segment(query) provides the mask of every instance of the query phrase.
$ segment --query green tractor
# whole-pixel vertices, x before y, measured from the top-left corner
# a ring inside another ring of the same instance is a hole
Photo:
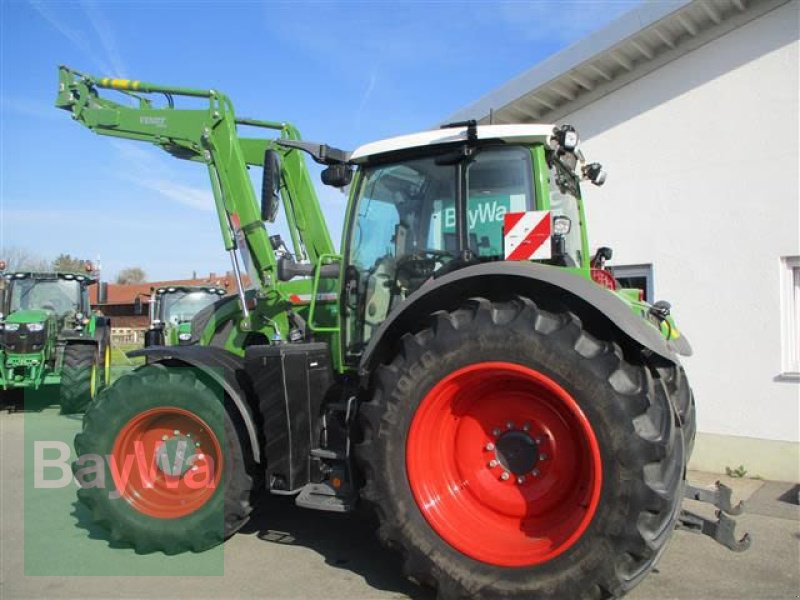
[[[3,288],[2,303],[0,307],[0,388],[5,396],[20,390],[38,390],[44,386],[59,386],[59,399],[62,413],[82,412],[99,390],[108,385],[110,373],[110,322],[107,318],[91,314],[89,302],[89,287],[97,282],[90,274],[55,272],[48,273],[0,270]]]
[[[200,162],[208,169],[224,246],[230,257],[237,294],[194,318],[189,346],[153,346],[135,352],[151,361],[105,389],[88,412],[74,446],[79,456],[107,456],[118,465],[143,456],[150,467],[116,486],[121,499],[91,480],[77,492],[97,520],[140,552],[202,550],[222,542],[246,523],[261,492],[294,496],[298,507],[347,513],[363,502],[376,512],[379,540],[402,553],[405,573],[447,598],[611,597],[625,594],[653,569],[677,525],[710,535],[734,550],[746,549],[750,539],[735,540],[729,489],[697,490],[684,481],[694,436],[694,400],[678,356],[692,353],[665,303],[647,304],[637,290],[621,289],[605,265],[611,254],[606,247],[590,254],[580,185],[605,180],[600,164],[583,162],[575,130],[567,126],[450,124],[441,129],[375,142],[350,152],[303,141],[291,124],[236,117],[231,101],[218,91],[159,86],[139,81],[96,78],[61,67],[57,105],[95,133],[153,143],[176,157]],[[322,183],[351,190],[340,254],[335,251],[305,163],[305,153],[324,166]],[[718,522],[682,511],[683,495],[710,501],[721,510]],[[289,228],[291,247],[265,229],[282,207]],[[176,109],[175,97],[205,98],[207,109]],[[273,138],[240,137],[239,125],[274,130]],[[111,88],[132,97],[137,106],[118,104],[100,92]],[[260,203],[249,177],[250,166],[263,170]],[[244,291],[241,265],[245,265],[255,289]],[[107,482],[113,481],[108,465],[100,465]]]
[[[227,295],[225,288],[214,286],[192,286],[181,285],[155,288],[151,290],[149,305],[149,318],[150,324],[144,338],[144,347],[185,345],[193,342],[192,321],[199,313],[203,315],[213,312],[213,305]],[[143,314],[141,298],[137,296],[135,300],[135,314]]]

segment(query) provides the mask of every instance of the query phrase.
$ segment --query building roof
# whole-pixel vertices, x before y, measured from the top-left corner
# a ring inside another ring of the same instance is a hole
[[[405,149],[461,142],[466,141],[468,136],[467,126],[425,131],[381,140],[363,145],[352,152],[350,159],[355,161],[379,154]],[[479,127],[476,132],[478,139],[499,139],[524,143],[541,142],[545,144],[552,134],[553,127],[548,125],[517,125],[488,125]]]
[[[133,304],[136,297],[141,296],[142,302],[147,303],[152,289],[162,287],[197,286],[212,286],[225,289],[233,292],[235,285],[232,275],[226,274],[221,276],[211,273],[208,277],[204,278],[169,280],[147,282],[136,284],[121,284],[107,283],[107,298],[104,305],[113,304]],[[90,293],[90,301],[92,305],[98,304],[97,300],[98,286],[92,286]]]
[[[601,29],[540,63],[447,118],[444,122],[474,119],[487,123],[553,122],[703,45],[784,4],[789,0],[650,0],[643,3]]]

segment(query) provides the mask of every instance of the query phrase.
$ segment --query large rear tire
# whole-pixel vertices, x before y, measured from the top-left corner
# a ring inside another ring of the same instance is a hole
[[[92,343],[73,343],[66,346],[64,350],[60,388],[60,405],[62,414],[70,414],[83,412],[92,400],[96,391],[97,379],[97,369],[96,365],[98,350],[96,345]]]
[[[239,428],[224,408],[222,392],[207,385],[196,369],[155,364],[142,367],[122,377],[99,395],[84,417],[83,431],[74,438],[78,461],[72,464],[75,475],[88,466],[79,461],[82,456],[110,457],[116,462],[117,473],[122,473],[126,459],[132,463],[128,480],[123,484],[115,484],[108,460],[103,461],[105,485],[82,485],[78,498],[92,510],[93,519],[108,529],[112,540],[132,545],[140,553],[158,551],[173,554],[185,551],[203,551],[224,541],[246,523],[252,510],[253,478],[248,471],[250,466]]]
[[[654,566],[672,533],[683,495],[683,440],[664,384],[646,366],[627,362],[616,344],[599,340],[584,330],[579,319],[567,311],[556,314],[541,310],[527,297],[505,302],[474,299],[458,311],[435,313],[432,326],[415,335],[405,335],[399,354],[375,373],[373,398],[360,409],[364,438],[356,452],[366,480],[361,496],[376,509],[381,522],[379,538],[404,554],[404,570],[415,580],[434,586],[442,598],[604,598],[622,595],[636,585]]]

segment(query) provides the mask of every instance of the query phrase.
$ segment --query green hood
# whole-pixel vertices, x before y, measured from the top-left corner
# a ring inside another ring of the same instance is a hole
[[[22,310],[16,311],[8,315],[5,319],[5,323],[15,323],[19,324],[36,323],[44,323],[48,318],[51,313],[41,309],[28,309],[26,310]]]

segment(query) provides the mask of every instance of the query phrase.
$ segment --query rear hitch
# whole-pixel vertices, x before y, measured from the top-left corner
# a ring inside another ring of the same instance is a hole
[[[735,552],[742,552],[748,549],[752,542],[750,534],[746,533],[738,540],[735,533],[736,521],[728,515],[740,515],[744,510],[744,503],[740,502],[734,506],[732,502],[732,489],[717,481],[713,490],[687,485],[684,494],[686,498],[711,504],[718,509],[715,514],[716,520],[706,518],[687,510],[683,509],[678,519],[677,528],[700,534],[706,535],[727,548]]]

